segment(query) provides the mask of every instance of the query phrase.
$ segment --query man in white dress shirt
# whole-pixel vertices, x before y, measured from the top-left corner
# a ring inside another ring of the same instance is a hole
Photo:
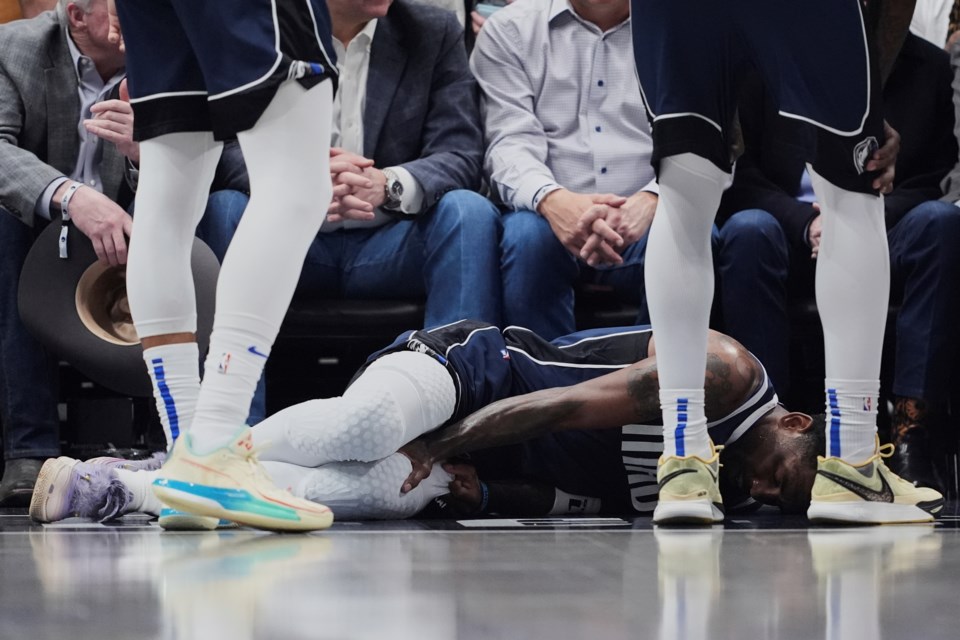
[[[608,285],[627,300],[642,304],[645,240],[657,203],[657,182],[648,161],[653,146],[635,74],[628,0],[600,4],[583,0],[522,0],[495,12],[486,22],[476,42],[470,65],[481,87],[486,146],[485,171],[494,193],[510,211],[505,214],[503,245],[504,323],[529,327],[548,340],[574,331],[574,286],[579,282]],[[608,224],[624,238],[623,245],[605,253],[597,236],[590,240],[592,224]]]

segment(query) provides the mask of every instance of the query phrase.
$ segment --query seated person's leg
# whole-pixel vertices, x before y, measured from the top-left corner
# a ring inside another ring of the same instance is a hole
[[[457,190],[444,194],[433,210],[418,221],[424,240],[424,277],[427,294],[425,326],[437,326],[463,319],[482,321],[499,326],[501,321],[501,284],[499,243],[502,232],[502,225],[499,211],[487,198],[469,190]]]
[[[196,235],[212,249],[218,260],[222,263],[228,247],[234,235],[249,201],[249,196],[241,192],[232,190],[222,190],[211,193],[208,199],[206,209],[197,228]]]
[[[720,231],[720,249],[717,261],[724,331],[745,346],[763,363],[779,393],[785,395],[789,382],[789,319],[787,315],[787,283],[790,261],[789,247],[780,223],[768,212],[757,209],[738,212],[726,221]]]
[[[0,209],[0,424],[3,430],[4,475],[0,487],[0,506],[25,506],[29,502],[35,480],[43,459],[59,455],[59,420],[57,410],[57,363],[29,333],[20,320],[17,301],[20,271],[36,235],[34,230],[20,222],[6,210]]]
[[[552,339],[575,331],[574,310],[574,287],[579,271],[575,257],[569,254],[554,234],[546,220],[532,211],[513,211],[503,215],[503,236],[501,244],[501,267],[503,282],[503,321],[505,326],[515,325],[531,329],[545,339]]]
[[[939,411],[946,398],[960,338],[956,328],[956,319],[960,309],[956,288],[960,280],[960,254],[955,250],[960,244],[960,209],[950,203],[931,201],[915,207],[888,232],[894,297],[902,291],[901,308],[897,318],[895,370],[893,388],[895,409],[892,418],[892,440],[897,447],[897,454],[891,461],[891,468],[907,480],[938,489],[942,486],[934,474],[933,456],[928,444],[930,421]]]

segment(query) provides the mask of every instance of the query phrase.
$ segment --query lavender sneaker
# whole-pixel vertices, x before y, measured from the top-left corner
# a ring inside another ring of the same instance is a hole
[[[134,497],[119,479],[113,467],[103,464],[82,463],[66,456],[47,460],[41,468],[36,482],[29,509],[30,517],[38,522],[54,522],[70,517],[86,517],[102,522],[119,517],[130,510],[128,506]]]
[[[112,468],[116,468],[134,471],[149,471],[159,469],[162,465],[166,458],[165,452],[154,452],[149,458],[136,460],[105,456],[88,459],[86,463],[90,464],[107,465]]]

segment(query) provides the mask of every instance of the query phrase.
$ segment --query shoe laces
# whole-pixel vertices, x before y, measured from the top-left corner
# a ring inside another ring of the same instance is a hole
[[[894,454],[895,450],[895,446],[891,443],[880,445],[878,449],[878,454],[881,458],[886,459],[890,458]]]
[[[252,469],[255,475],[259,475],[267,478],[273,484],[273,480],[260,462],[258,456],[261,451],[265,451],[272,445],[271,441],[265,441],[257,445],[253,446],[245,453],[245,459]]]

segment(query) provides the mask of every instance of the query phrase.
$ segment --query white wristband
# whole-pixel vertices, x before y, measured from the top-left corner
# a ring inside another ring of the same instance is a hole
[[[68,238],[68,232],[71,219],[69,213],[69,204],[76,192],[84,185],[79,182],[74,182],[68,188],[62,197],[60,202],[61,208],[61,228],[58,245],[59,249],[59,257],[65,260],[68,256],[68,250],[67,246]]]
[[[569,494],[555,487],[555,499],[553,507],[548,515],[587,514],[594,514],[599,513],[601,506],[601,499],[589,497]]]

